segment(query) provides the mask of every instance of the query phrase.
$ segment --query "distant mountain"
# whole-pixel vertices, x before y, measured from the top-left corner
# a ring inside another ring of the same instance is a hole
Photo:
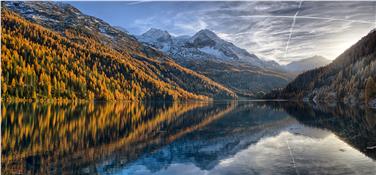
[[[290,63],[285,66],[286,71],[291,72],[295,72],[300,73],[320,67],[327,65],[332,61],[330,60],[329,60],[324,57],[315,55],[315,56],[308,58],[296,61],[294,61]]]
[[[2,72],[2,98],[9,99],[29,100],[34,99],[96,99],[105,100],[126,99],[130,100],[161,99],[167,100],[221,98],[236,98],[235,94],[230,90],[200,74],[181,66],[161,52],[140,43],[132,36],[111,26],[107,23],[97,18],[85,15],[71,5],[59,2],[9,2],[2,2]]]
[[[288,98],[303,99],[316,101],[341,101],[352,104],[365,102],[374,104],[376,95],[376,31],[374,30],[370,32],[370,33],[344,52],[330,64],[326,66],[305,72],[300,75],[293,81],[286,86],[283,90],[271,93],[265,97],[272,98]]]
[[[173,44],[173,37],[166,31],[159,30],[159,29],[152,28],[146,32],[145,33],[138,37],[139,41],[150,44],[151,45],[162,51],[164,51],[166,52],[170,50]]]
[[[283,67],[275,62],[266,61],[259,59],[256,55],[238,47],[231,43],[220,38],[213,32],[207,29],[201,30],[192,36],[183,36],[175,37],[171,35],[166,31],[153,28],[139,36],[136,36],[138,40],[167,54],[177,61],[181,65],[198,72],[225,86],[240,95],[254,97],[267,92],[275,88],[280,88],[286,85],[290,79],[288,75],[283,71]]]

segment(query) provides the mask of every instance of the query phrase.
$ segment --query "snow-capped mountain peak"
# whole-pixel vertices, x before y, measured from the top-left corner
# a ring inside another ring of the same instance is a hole
[[[173,44],[173,37],[166,31],[161,30],[159,29],[151,28],[146,32],[139,36],[136,36],[140,42],[146,43],[164,52],[169,52]]]
[[[220,42],[222,39],[218,37],[215,33],[207,29],[203,29],[198,32],[193,36],[190,38],[190,42],[193,43],[205,43],[209,42],[213,44],[216,42]]]
[[[140,38],[145,40],[146,41],[150,40],[154,42],[155,41],[162,42],[171,41],[172,37],[167,31],[164,31],[159,29],[151,28],[146,32],[143,34],[142,34]]]
[[[255,66],[262,67],[270,67],[267,62],[260,59],[255,55],[249,52],[244,49],[238,47],[232,43],[224,40],[219,37],[216,33],[208,29],[204,29],[199,31],[191,37],[183,36],[185,37],[173,37],[166,31],[161,30],[152,28],[152,29],[137,37],[140,41],[158,49],[166,53],[172,57],[178,60],[194,60],[211,59],[225,61],[233,61],[244,62]]]

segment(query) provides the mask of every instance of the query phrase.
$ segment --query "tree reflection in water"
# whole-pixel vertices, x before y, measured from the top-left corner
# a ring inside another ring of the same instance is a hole
[[[224,102],[151,103],[139,102],[90,103],[60,104],[2,104],[2,173],[43,174],[91,174],[100,171],[108,173],[115,172],[138,162],[156,171],[175,162],[191,162],[201,169],[206,170],[214,169],[220,162],[257,143],[264,138],[271,138],[278,136],[297,121],[306,126],[328,130],[334,133],[341,139],[374,160],[376,149],[371,149],[376,143],[376,119],[375,110],[350,107],[341,104],[333,105],[317,105],[287,102],[251,102],[230,101]],[[141,156],[154,152],[158,162],[149,162]],[[168,149],[170,156],[157,153]]]
[[[376,109],[366,108],[359,106],[348,106],[340,103],[331,105],[318,104],[298,103],[291,102],[287,103],[273,103],[274,107],[281,107],[289,114],[305,125],[329,130],[346,142],[375,160],[376,158],[376,149],[372,149],[376,144]]]
[[[142,103],[120,102],[118,103],[61,104],[50,104],[46,105],[36,104],[11,104],[2,106],[2,171],[6,173],[35,173],[40,174],[61,172],[76,173],[91,172],[96,162],[108,159],[120,159],[118,164],[124,164],[136,158],[140,152],[153,150],[163,145],[171,142],[185,133],[204,126],[234,108],[234,103],[228,103],[214,105],[208,102],[194,103]]]

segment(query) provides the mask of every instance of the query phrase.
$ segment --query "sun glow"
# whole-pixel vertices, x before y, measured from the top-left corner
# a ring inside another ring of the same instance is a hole
[[[351,46],[355,44],[364,36],[369,32],[368,28],[367,30],[347,32],[339,35],[335,35],[324,40],[316,44],[321,48],[327,48],[325,49],[320,49],[318,52],[319,55],[323,55],[324,56],[328,59],[333,60],[346,50],[350,48]]]

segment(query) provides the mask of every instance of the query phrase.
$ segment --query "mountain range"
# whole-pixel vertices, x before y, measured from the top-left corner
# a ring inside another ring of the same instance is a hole
[[[214,32],[207,29],[201,30],[192,36],[185,35],[174,37],[168,31],[152,28],[136,38],[141,42],[149,46],[157,49],[168,55],[180,64],[208,77],[213,80],[222,84],[236,93],[243,96],[260,97],[264,94],[274,89],[282,88],[298,74],[303,72],[329,64],[331,61],[321,56],[315,56],[304,59],[298,61],[294,61],[287,65],[281,65],[274,61],[267,61],[259,58],[254,53],[250,53],[246,50],[238,47],[232,43],[224,40],[217,36]]]
[[[189,60],[218,60],[227,62],[247,64],[257,67],[282,72],[294,72],[299,73],[329,64],[331,61],[324,57],[317,55],[292,62],[286,65],[281,65],[274,61],[269,61],[261,59],[253,53],[250,53],[246,50],[238,47],[232,43],[220,38],[216,33],[210,30],[206,29],[201,30],[192,36],[187,35],[177,36],[173,36],[167,31],[162,30],[160,29],[152,28],[141,35],[135,36],[138,40],[167,54],[173,57],[175,60],[183,62]]]
[[[206,76],[215,81],[223,85],[241,96],[255,97],[259,97],[265,93],[275,88],[279,88],[283,87],[291,80],[291,76],[288,72],[284,71],[284,68],[277,63],[272,61],[266,61],[259,58],[256,55],[238,47],[233,44],[218,37],[214,32],[207,29],[201,30],[192,36],[182,36],[174,37],[167,32],[159,29],[151,28],[150,30],[136,37],[139,41],[151,47],[158,49],[171,57],[178,63],[186,67]]]
[[[183,61],[190,60],[210,60],[233,61],[245,63],[258,67],[263,68],[267,68],[271,66],[270,62],[265,61],[259,58],[254,54],[249,52],[234,45],[234,44],[224,40],[217,36],[213,31],[206,29],[201,30],[192,36],[181,36],[175,37],[171,35],[166,31],[159,29],[151,28],[151,29],[139,36],[136,36],[140,41],[160,50],[170,55],[174,59]]]
[[[117,100],[123,99],[132,100],[160,99],[171,100],[251,97],[262,97],[267,93],[266,98],[287,98],[321,100],[333,99],[353,102],[365,100],[372,103],[375,95],[375,35],[373,31],[329,64],[330,61],[320,56],[316,56],[291,63],[284,66],[272,61],[267,61],[248,51],[218,37],[216,33],[207,29],[201,30],[192,36],[171,36],[169,32],[153,28],[139,36],[132,36],[124,27],[112,26],[98,18],[86,15],[71,5],[59,2],[2,2],[2,72],[2,98],[12,100],[41,100],[56,99],[60,100],[75,99]],[[302,73],[294,81],[293,79],[298,73]]]

